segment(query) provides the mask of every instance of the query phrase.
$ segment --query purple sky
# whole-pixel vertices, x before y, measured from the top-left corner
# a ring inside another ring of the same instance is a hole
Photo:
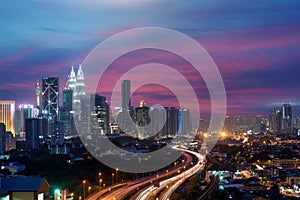
[[[181,32],[198,41],[212,57],[219,69],[223,78],[226,89],[229,115],[251,115],[260,114],[267,115],[272,108],[279,106],[285,101],[291,102],[294,106],[295,113],[299,114],[300,110],[300,2],[296,0],[274,1],[270,2],[252,1],[204,1],[195,0],[187,1],[161,0],[114,0],[110,1],[98,0],[64,0],[42,1],[38,0],[16,1],[3,0],[0,5],[0,44],[1,48],[0,55],[0,99],[15,99],[17,104],[26,103],[34,103],[34,93],[35,81],[47,76],[59,76],[62,90],[72,65],[77,66],[94,47],[108,37],[116,33],[132,28],[151,26],[170,28]],[[183,68],[189,64],[173,56],[152,51],[144,51],[130,54],[115,60],[113,72],[109,76],[109,80],[117,79],[125,69],[154,60],[158,60],[174,67]],[[150,87],[144,87],[135,93],[135,105],[141,98],[153,101],[159,101],[165,104],[173,102],[174,96],[167,89],[159,88],[162,92],[157,96],[148,91]],[[200,105],[209,105],[208,93],[203,89],[198,94]],[[109,90],[110,86],[103,82],[101,86],[103,94]],[[200,81],[199,85],[200,89],[204,83]],[[191,77],[190,81],[197,81]]]

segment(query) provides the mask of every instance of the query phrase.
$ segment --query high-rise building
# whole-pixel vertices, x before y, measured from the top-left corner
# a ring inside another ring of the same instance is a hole
[[[152,107],[150,107],[149,112],[149,114],[151,121],[149,129],[149,133],[151,136],[155,136],[158,137],[161,130],[163,126],[163,110],[158,108]]]
[[[40,96],[41,90],[40,89],[39,82],[37,81],[35,90],[36,96],[36,108],[39,109],[39,114],[41,114],[42,110],[41,111],[40,100]]]
[[[130,80],[123,80],[122,83],[122,110],[124,111],[128,111],[131,107],[131,84]]]
[[[7,131],[11,131],[14,135],[15,133],[14,124],[15,106],[15,101],[11,100],[2,100],[4,101],[0,101],[0,123],[4,123]]]
[[[5,137],[6,133],[6,127],[4,123],[0,123],[0,154],[3,154],[5,152],[6,146],[5,148],[6,140],[6,135]]]
[[[37,112],[39,112],[37,108],[34,108],[34,106],[30,104],[23,104],[19,105],[18,115],[19,113],[20,115],[20,121],[16,122],[21,124],[16,124],[15,123],[16,127],[20,127],[20,131],[17,133],[16,134],[23,136],[25,133],[25,121],[27,118],[31,118],[38,117],[39,113]]]
[[[73,104],[73,91],[68,88],[65,88],[63,91],[63,104],[60,110],[60,120],[63,124],[65,133],[66,136],[71,135],[73,123],[73,116],[72,112]]]
[[[25,121],[25,126],[26,144],[27,150],[36,149],[40,148],[39,147],[39,134],[41,130],[40,131],[40,126],[39,124],[40,122],[38,118],[27,118]]]
[[[110,133],[109,121],[110,117],[109,112],[109,106],[107,103],[106,97],[98,95],[99,94],[95,94],[91,95],[91,111],[93,116],[95,116],[95,122],[97,122],[93,124],[92,131],[95,133],[106,134]]]
[[[282,130],[281,129],[282,113],[280,109],[273,109],[270,114],[269,121],[269,129],[271,133],[278,133]]]
[[[68,76],[67,88],[73,92],[72,103],[72,117],[76,119],[81,120],[81,113],[82,101],[84,101],[85,95],[85,82],[84,75],[82,67],[80,64],[77,73],[77,75],[75,74],[74,67],[72,67],[69,77]]]
[[[144,100],[143,100],[141,101],[140,102],[140,106],[135,109],[136,111],[136,117],[137,133],[138,135],[136,136],[140,139],[144,139],[146,138],[148,133],[147,126],[148,126],[150,122],[149,109],[146,104]]]
[[[179,120],[178,113],[178,109],[177,109],[174,107],[165,107],[165,114],[167,116],[163,116],[164,114],[162,114],[162,115],[164,119],[165,117],[166,121],[163,127],[160,132],[160,136],[173,136],[177,134],[178,132],[179,127],[178,118]]]
[[[50,123],[56,122],[58,120],[59,110],[59,78],[57,77],[47,77],[42,79],[42,111],[43,115],[47,118]]]
[[[70,74],[68,78],[68,89],[72,90],[73,92],[73,100],[75,95],[76,97],[76,76],[74,71],[74,67],[72,65],[72,68]]]
[[[189,109],[181,109],[179,110],[178,111],[178,133],[183,134],[189,134],[191,131],[191,126],[192,128],[191,124],[190,113]]]
[[[282,111],[282,127],[281,127],[282,129],[291,128],[292,126],[292,108],[291,104],[286,102],[286,103],[283,104]]]
[[[85,96],[85,83],[84,76],[83,72],[82,67],[80,64],[79,67],[76,78],[76,98],[74,98],[80,100],[81,98]]]
[[[54,146],[58,145],[62,146],[64,142],[64,128],[63,123],[62,123],[58,121],[55,121],[57,122],[51,124],[51,145]]]
[[[167,109],[167,127],[168,125],[167,134],[170,135],[176,135],[178,132],[178,110],[174,107],[169,107],[171,108]]]
[[[40,147],[41,142],[45,140],[47,133],[48,135],[48,121],[47,119],[41,116],[39,117],[26,118],[25,121],[25,131],[24,131],[26,142],[26,149],[28,150],[35,149],[39,149]]]

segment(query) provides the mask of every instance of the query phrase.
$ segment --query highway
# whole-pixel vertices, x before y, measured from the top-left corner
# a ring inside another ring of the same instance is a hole
[[[142,191],[137,194],[132,200],[149,200],[153,199],[168,200],[177,188],[183,183],[190,177],[197,173],[202,169],[203,169],[203,156],[200,154],[192,151],[186,150],[181,149],[177,147],[174,147],[174,149],[184,151],[188,153],[192,154],[198,158],[198,161],[194,166],[187,170],[180,173],[180,171],[176,176],[163,180],[159,183],[160,187],[156,187],[152,185],[146,188]]]
[[[174,167],[170,168],[167,173],[163,171],[151,176],[146,177],[133,182],[128,183],[124,186],[111,191],[112,192],[103,192],[101,191],[87,198],[89,200],[99,200],[101,197],[101,200],[116,200],[127,199],[128,195],[136,193],[140,189],[152,184],[153,181],[158,181],[163,180],[173,175],[174,175],[178,174],[178,170],[183,170],[184,166],[187,165],[192,162],[192,157],[189,153],[184,153],[184,162],[180,162],[179,164]]]
[[[116,190],[117,188],[121,188],[127,185],[127,183],[120,183],[122,184],[117,184],[113,186],[105,188],[104,188],[100,191],[90,195],[90,196],[85,199],[87,200],[100,200],[102,196],[108,193],[109,192]]]
[[[207,199],[212,192],[216,189],[217,189],[218,185],[220,180],[218,176],[214,176],[211,180],[210,182],[204,190],[200,197],[196,200],[203,200]]]

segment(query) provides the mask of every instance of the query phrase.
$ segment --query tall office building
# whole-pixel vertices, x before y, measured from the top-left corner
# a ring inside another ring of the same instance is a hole
[[[167,116],[163,116],[166,120],[166,121],[163,127],[160,132],[160,136],[173,136],[177,134],[178,132],[179,125],[178,122],[178,109],[177,109],[174,107],[165,107],[165,115]]]
[[[273,109],[270,114],[269,121],[269,128],[270,132],[274,133],[278,133],[282,130],[281,129],[282,113],[280,109]]]
[[[152,107],[150,107],[149,112],[149,114],[151,121],[149,129],[149,133],[151,136],[155,136],[158,137],[159,135],[159,133],[163,126],[163,110],[158,108]]]
[[[17,121],[18,124],[15,124],[19,131],[19,132],[15,134],[22,136],[25,134],[25,120],[28,118],[33,118],[38,116],[39,115],[38,111],[39,112],[37,108],[34,108],[34,106],[30,104],[23,104],[19,105],[19,112],[16,112],[17,115],[21,115],[15,117],[20,117],[20,120]]]
[[[63,124],[64,127],[64,131],[66,136],[71,135],[73,123],[73,117],[72,113],[73,103],[73,91],[68,88],[65,88],[63,91],[63,104],[60,110],[60,120]]]
[[[95,123],[92,124],[92,132],[95,133],[100,133],[101,135],[110,133],[109,121],[110,117],[109,112],[109,106],[107,103],[106,97],[98,95],[99,94],[94,94],[92,95],[91,96],[91,112],[94,117],[95,117],[94,120]]]
[[[148,132],[147,127],[150,122],[149,109],[146,105],[145,101],[143,100],[141,101],[140,102],[140,106],[135,109],[136,111],[136,117],[137,133],[138,135],[136,136],[140,139],[145,139],[147,136]]]
[[[178,110],[174,107],[170,107],[167,111],[167,118],[168,130],[167,128],[168,132],[168,135],[176,135],[178,132]]]
[[[4,101],[0,101],[0,123],[4,123],[7,131],[11,131],[14,135],[15,133],[14,124],[15,106],[15,101],[11,100],[2,100]]]
[[[6,127],[4,123],[0,123],[0,154],[3,154],[5,151],[6,147],[5,143],[6,145]]]
[[[128,111],[131,107],[131,84],[130,80],[123,80],[122,83],[122,110],[124,111]]]
[[[291,128],[292,126],[292,108],[291,104],[286,102],[286,103],[283,104],[282,111],[282,127],[281,127],[282,129]]]
[[[25,126],[26,144],[27,150],[36,149],[40,148],[39,147],[39,133],[41,132],[39,123],[40,123],[39,119],[37,118],[27,118],[25,121]]]
[[[191,126],[192,128],[191,124],[190,113],[189,109],[181,109],[179,110],[178,111],[178,133],[183,134],[189,134],[191,131]]]
[[[47,118],[50,123],[56,122],[58,120],[59,110],[59,78],[57,77],[47,77],[42,79],[42,111],[43,115]]]
[[[64,128],[63,123],[62,123],[58,121],[55,121],[57,122],[51,124],[51,145],[54,146],[58,145],[62,146],[64,142]]]

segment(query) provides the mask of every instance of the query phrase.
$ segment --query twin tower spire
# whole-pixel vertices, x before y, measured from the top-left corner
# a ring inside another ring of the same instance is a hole
[[[69,76],[68,77],[67,85],[67,89],[69,89],[73,91],[73,98],[75,99],[79,99],[84,96],[85,96],[85,85],[84,74],[82,69],[82,65],[80,63],[78,68],[77,75],[75,73],[73,65]]]

